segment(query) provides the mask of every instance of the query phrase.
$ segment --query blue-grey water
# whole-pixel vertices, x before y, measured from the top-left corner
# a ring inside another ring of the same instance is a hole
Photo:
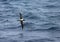
[[[60,0],[0,0],[0,42],[60,42]],[[19,13],[21,12],[25,20],[24,23],[24,30],[22,31],[20,22],[16,20],[19,20]]]

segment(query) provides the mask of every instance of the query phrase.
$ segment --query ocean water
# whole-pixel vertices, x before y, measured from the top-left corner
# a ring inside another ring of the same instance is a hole
[[[60,0],[0,0],[0,42],[60,42]],[[20,22],[16,20],[19,20],[19,13],[22,13],[24,20],[25,18],[24,25],[24,30],[22,31]]]

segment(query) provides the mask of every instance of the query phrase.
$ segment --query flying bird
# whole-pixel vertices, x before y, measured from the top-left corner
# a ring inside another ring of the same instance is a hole
[[[23,31],[24,26],[23,22],[24,20],[21,13],[19,13],[20,15],[20,21],[22,29]]]

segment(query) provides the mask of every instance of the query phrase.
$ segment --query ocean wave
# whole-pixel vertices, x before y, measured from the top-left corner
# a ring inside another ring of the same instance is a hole
[[[54,42],[56,40],[52,39],[44,38],[46,39],[36,39],[25,41],[26,42]]]
[[[60,30],[60,27],[52,27],[47,30],[58,30],[56,31]]]

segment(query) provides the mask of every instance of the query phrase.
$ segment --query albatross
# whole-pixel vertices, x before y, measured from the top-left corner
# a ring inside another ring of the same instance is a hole
[[[22,29],[22,31],[24,26],[23,23],[24,20],[21,13],[19,13],[20,15],[20,20],[19,20],[21,24]]]

